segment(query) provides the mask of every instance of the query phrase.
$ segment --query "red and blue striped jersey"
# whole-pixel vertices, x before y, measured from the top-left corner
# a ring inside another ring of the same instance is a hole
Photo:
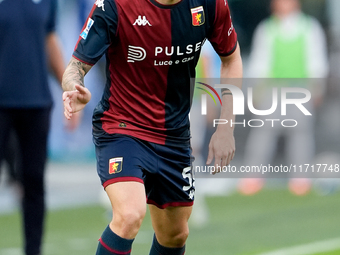
[[[93,122],[93,135],[104,138],[108,135],[115,133],[130,135],[143,140],[160,144],[179,145],[188,144],[190,139],[190,128],[188,115],[190,110],[192,93],[194,85],[191,78],[195,78],[195,69],[203,43],[207,39],[211,42],[216,52],[221,56],[227,56],[233,53],[237,44],[237,36],[232,23],[227,0],[183,0],[173,5],[163,5],[153,0],[97,0],[82,30],[74,52],[73,56],[83,62],[92,65],[106,53],[107,67],[107,81],[102,99],[94,111]]]

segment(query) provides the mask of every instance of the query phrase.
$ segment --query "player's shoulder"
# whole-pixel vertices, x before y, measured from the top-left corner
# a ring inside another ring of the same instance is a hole
[[[54,5],[57,5],[58,1],[59,0],[50,0],[48,1]]]
[[[321,25],[320,21],[316,18],[313,16],[307,14],[303,14],[306,20],[311,26],[315,26],[320,27]]]
[[[116,0],[96,0],[93,5],[97,7],[94,9],[98,16],[99,15],[108,16],[113,13],[112,12],[116,13]]]
[[[322,26],[318,19],[308,14],[301,12],[298,17],[299,17],[300,22],[299,22],[301,29],[305,30],[306,31],[319,30],[321,29],[322,31]]]

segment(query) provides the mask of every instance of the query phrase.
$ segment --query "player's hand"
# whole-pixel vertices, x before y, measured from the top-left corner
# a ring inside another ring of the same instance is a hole
[[[68,130],[66,131],[72,132],[76,130],[80,124],[82,119],[82,111],[80,111],[72,114],[72,118],[70,120],[66,120],[65,123],[65,128]]]
[[[63,93],[64,113],[65,117],[69,120],[70,120],[73,114],[83,109],[88,102],[89,102],[91,98],[91,94],[89,90],[88,89],[84,87],[79,85],[75,85],[76,90],[72,91],[66,91]]]
[[[235,151],[235,141],[234,136],[232,130],[228,130],[223,129],[219,130],[218,130],[212,135],[209,146],[209,151],[207,160],[206,164],[208,165],[212,163],[214,161],[215,170],[214,174],[218,173],[223,167],[229,165],[231,161],[234,157]]]

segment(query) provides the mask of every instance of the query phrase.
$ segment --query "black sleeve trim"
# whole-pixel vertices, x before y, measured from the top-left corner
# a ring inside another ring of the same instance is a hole
[[[236,41],[235,45],[232,49],[232,50],[227,53],[221,54],[218,55],[223,57],[232,55],[236,50],[237,49],[238,41]]]
[[[86,58],[75,51],[72,56],[76,59],[82,62],[82,63],[86,63],[85,64],[93,66],[97,61],[91,60]]]

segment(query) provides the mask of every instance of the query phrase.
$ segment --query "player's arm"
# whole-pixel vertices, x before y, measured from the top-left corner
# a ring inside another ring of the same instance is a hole
[[[243,70],[242,61],[240,50],[240,49],[238,42],[235,50],[231,55],[224,57],[220,57],[221,59],[221,78],[228,78],[235,79],[242,78],[243,74]],[[241,84],[234,84],[240,87],[238,88],[241,88]]]
[[[46,47],[48,58],[49,65],[51,69],[52,72],[60,84],[61,84],[62,80],[62,78],[65,68],[61,47],[60,47],[57,34],[54,32],[52,32],[47,35],[46,40]]]
[[[215,168],[218,165],[222,167],[229,165],[234,156],[235,151],[234,128],[229,125],[218,125],[216,131],[213,135],[210,142],[209,147],[209,152],[207,162],[208,165],[214,161]],[[237,44],[236,50],[230,55],[225,57],[221,57],[221,79],[225,78],[232,79],[233,85],[237,86],[241,89],[242,82],[241,80],[243,72],[242,61],[240,52],[240,48]],[[231,93],[227,91],[222,91],[222,106],[221,110],[220,119],[232,120],[234,121],[235,117],[233,114],[233,99]]]
[[[64,91],[72,91],[76,89],[74,85],[80,85],[84,87],[84,78],[86,74],[87,74],[92,67],[93,66],[84,63],[80,61],[73,57],[71,57],[71,59],[63,75],[62,82],[62,87]]]
[[[84,29],[81,34],[72,57],[64,73],[62,82],[64,107],[64,114],[68,120],[71,118],[73,113],[77,112],[83,109],[88,102],[90,101],[91,95],[90,91],[84,86],[84,78],[94,64],[100,59],[110,46],[114,37],[116,36],[118,23],[118,13],[115,1],[107,1],[105,4],[105,9],[97,4],[94,4],[93,8],[85,24]]]
[[[91,98],[91,94],[89,90],[84,86],[84,76],[88,73],[92,66],[84,63],[80,61],[73,57],[72,57],[63,75],[62,82],[62,87],[64,91],[63,95],[64,107],[64,114],[67,119],[71,119],[73,113],[77,112],[83,109],[88,102],[89,102]]]

